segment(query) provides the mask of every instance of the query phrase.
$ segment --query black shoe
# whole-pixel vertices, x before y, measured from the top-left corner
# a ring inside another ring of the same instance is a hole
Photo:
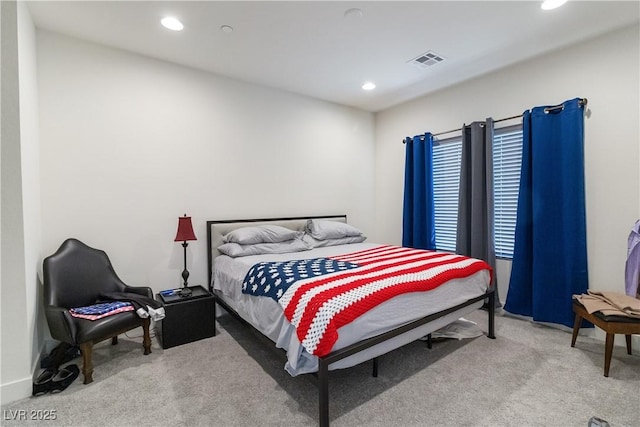
[[[59,370],[57,374],[52,378],[50,389],[51,393],[57,393],[62,391],[66,389],[79,375],[79,369],[77,365],[71,364]]]
[[[33,385],[32,396],[38,396],[44,394],[50,391],[53,383],[53,379],[57,372],[57,370],[52,369],[48,369],[42,370],[35,380],[33,381]]]
[[[46,356],[41,360],[40,365],[42,369],[52,368],[56,369],[60,367],[60,365],[69,362],[74,359],[81,355],[79,348],[76,346],[71,345],[67,343],[61,343],[51,351],[49,355]]]

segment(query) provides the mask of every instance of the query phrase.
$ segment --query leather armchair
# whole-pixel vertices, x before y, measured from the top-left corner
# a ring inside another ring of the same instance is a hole
[[[67,239],[54,254],[45,258],[43,263],[44,283],[44,299],[45,313],[52,337],[57,340],[79,346],[83,357],[83,366],[84,384],[92,383],[93,379],[92,348],[95,343],[111,338],[113,345],[117,344],[117,335],[138,327],[143,327],[143,346],[145,355],[151,354],[151,341],[149,333],[150,318],[139,318],[135,311],[123,312],[96,320],[89,320],[71,316],[69,309],[95,304],[100,293],[111,292],[121,292],[134,293],[153,298],[152,290],[148,287],[131,287],[122,282],[115,272],[107,255],[104,251],[92,248],[76,239]]]

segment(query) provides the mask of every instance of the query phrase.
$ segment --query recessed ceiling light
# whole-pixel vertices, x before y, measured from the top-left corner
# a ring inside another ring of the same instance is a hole
[[[161,24],[166,28],[175,31],[181,31],[184,27],[183,25],[177,18],[173,17],[165,17],[161,20]]]
[[[225,33],[229,33],[233,32],[234,28],[228,25],[222,25],[220,28],[221,31]]]
[[[559,7],[563,5],[568,0],[546,0],[542,2],[541,8],[544,10],[551,10]]]
[[[375,89],[376,85],[375,84],[371,82],[368,82],[362,85],[362,87],[363,90],[371,90]]]

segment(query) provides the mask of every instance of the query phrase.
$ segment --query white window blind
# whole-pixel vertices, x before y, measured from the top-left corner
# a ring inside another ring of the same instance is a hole
[[[461,138],[457,137],[439,141],[434,144],[433,151],[434,198],[436,249],[444,251],[455,252],[458,209],[458,199],[461,157]]]
[[[503,258],[512,258],[516,217],[522,146],[522,131],[520,125],[495,130],[494,135],[493,155],[494,171],[494,233],[496,256]],[[438,141],[434,145],[433,153],[434,175],[434,207],[435,213],[436,249],[455,253],[458,207],[458,199],[461,157],[461,136]]]
[[[493,149],[494,171],[494,234],[496,257],[513,258],[514,238],[517,210],[522,152],[522,130],[520,125],[506,128],[496,129],[494,133]]]

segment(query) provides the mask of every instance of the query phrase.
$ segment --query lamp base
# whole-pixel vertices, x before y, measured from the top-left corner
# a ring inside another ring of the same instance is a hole
[[[179,292],[180,297],[188,297],[192,295],[192,290],[186,287],[183,287]]]

